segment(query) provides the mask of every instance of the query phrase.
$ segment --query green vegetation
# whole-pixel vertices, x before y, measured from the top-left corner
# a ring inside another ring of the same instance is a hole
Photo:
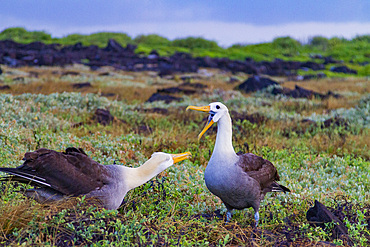
[[[370,62],[370,35],[357,36],[351,40],[336,37],[329,39],[320,36],[314,37],[305,45],[289,37],[280,37],[275,39],[269,43],[254,44],[248,45],[238,44],[225,48],[218,46],[217,42],[204,39],[200,37],[189,37],[177,39],[171,41],[164,37],[154,34],[146,35],[142,35],[132,38],[124,33],[102,32],[88,35],[76,34],[71,34],[61,38],[55,38],[43,31],[28,31],[21,27],[4,29],[0,34],[0,40],[9,39],[22,43],[28,43],[38,41],[43,42],[47,44],[56,43],[63,45],[71,45],[80,42],[85,46],[92,45],[96,45],[100,47],[105,47],[109,39],[114,39],[124,47],[129,43],[138,45],[136,52],[141,53],[148,54],[154,49],[158,51],[160,55],[166,56],[178,52],[185,52],[190,53],[194,56],[225,57],[232,59],[243,60],[247,58],[251,58],[257,61],[265,60],[270,61],[276,58],[285,60],[306,61],[310,60],[310,56],[319,54],[323,56],[330,56],[339,61],[343,61],[347,64],[351,62],[357,64],[359,63]]]
[[[46,43],[51,43],[55,41],[57,41],[52,39],[51,35],[43,31],[27,31],[26,29],[17,27],[15,28],[10,28],[3,30],[0,34],[0,40],[12,40],[16,42],[23,43],[29,43],[33,42],[38,41]]]
[[[345,96],[339,99],[331,98],[324,100],[293,99],[270,95],[269,90],[247,95],[231,90],[236,86],[226,82],[233,75],[213,70],[209,77],[195,77],[193,81],[209,86],[204,92],[190,96],[179,95],[185,100],[168,104],[163,102],[145,103],[146,99],[158,88],[177,86],[176,79],[164,79],[141,73],[109,70],[109,76],[100,76],[101,71],[90,71],[83,67],[70,66],[65,68],[50,67],[10,68],[2,66],[4,73],[0,76],[0,80],[11,87],[0,94],[0,166],[15,167],[21,164],[24,153],[42,147],[61,151],[70,146],[81,147],[95,160],[103,164],[119,164],[133,166],[141,164],[155,151],[174,152],[192,151],[193,157],[168,169],[151,181],[128,193],[122,206],[117,211],[105,210],[89,205],[87,199],[79,198],[58,204],[41,205],[15,192],[21,188],[0,182],[0,245],[39,245],[64,246],[68,245],[117,246],[137,245],[204,246],[247,245],[270,246],[286,240],[296,244],[313,245],[319,241],[327,241],[340,245],[344,240],[332,238],[330,230],[335,226],[328,224],[328,231],[309,225],[306,219],[307,211],[317,199],[329,207],[337,208],[343,206],[344,223],[348,226],[350,239],[355,245],[365,246],[370,244],[370,229],[368,223],[370,206],[370,148],[370,118],[370,81],[358,78],[330,79],[301,82],[300,86],[324,93],[330,90]],[[215,132],[211,128],[199,142],[197,136],[204,124],[205,115],[195,112],[184,112],[187,105],[205,105],[214,101],[223,101],[228,107],[234,118],[233,110],[244,116],[258,113],[263,120],[255,122],[233,118],[233,140],[236,151],[245,151],[248,143],[250,152],[260,155],[274,163],[279,172],[282,184],[290,188],[293,193],[286,194],[272,193],[264,199],[261,206],[259,231],[253,231],[253,210],[237,211],[229,225],[217,216],[216,210],[220,210],[221,216],[225,216],[226,210],[222,203],[207,190],[203,178],[204,170],[214,146]],[[91,119],[97,107],[108,109],[117,118],[108,126],[100,125]],[[80,89],[74,92],[71,83],[87,81],[93,84],[92,88]],[[336,117],[342,119],[341,123],[323,127],[322,122]],[[284,37],[273,44],[284,49],[292,40]],[[65,71],[77,71],[77,75],[59,76]],[[21,84],[13,79],[20,76],[26,77]],[[282,85],[292,89],[294,82],[287,82]],[[242,80],[248,77],[240,72],[237,77]],[[145,42],[151,42],[159,37],[152,36]],[[31,78],[31,72],[38,73],[38,78]],[[159,108],[166,109],[165,113],[155,112]],[[301,120],[312,119],[316,124]],[[107,98],[101,95],[114,93]]]
[[[106,46],[109,39],[113,39],[120,43],[121,45],[125,46],[129,43],[133,43],[132,42],[131,38],[127,35],[123,33],[105,32],[98,32],[100,33],[95,33],[88,35],[75,34],[71,34],[59,39],[56,43],[60,43],[64,45],[73,45],[79,42],[80,42],[85,46],[92,45],[96,45],[100,47],[104,47]]]

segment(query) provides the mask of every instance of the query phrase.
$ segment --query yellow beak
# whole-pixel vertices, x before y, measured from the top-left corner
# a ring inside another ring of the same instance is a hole
[[[200,140],[203,134],[213,125],[214,121],[212,120],[210,120],[199,135],[198,136],[198,140]]]
[[[205,112],[209,112],[210,111],[210,107],[209,105],[207,106],[200,106],[202,107],[196,106],[188,106],[186,109],[186,111],[190,109],[193,110],[201,111]]]
[[[210,112],[210,107],[209,105],[207,106],[189,106],[185,109],[187,110],[191,109],[192,110],[202,111],[205,112]],[[198,140],[200,140],[200,139],[205,132],[211,127],[214,122],[213,120],[210,120],[199,135],[198,136]]]
[[[178,163],[179,162],[187,159],[191,157],[193,155],[189,152],[184,152],[186,153],[175,154],[171,154],[172,158],[174,162],[174,163]]]

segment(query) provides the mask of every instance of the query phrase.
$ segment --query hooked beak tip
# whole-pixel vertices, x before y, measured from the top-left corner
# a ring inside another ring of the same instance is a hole
[[[190,158],[191,156],[192,158],[192,154],[189,152],[184,152],[186,153],[175,154],[171,154],[172,158],[174,162],[174,163],[178,163],[179,162]]]

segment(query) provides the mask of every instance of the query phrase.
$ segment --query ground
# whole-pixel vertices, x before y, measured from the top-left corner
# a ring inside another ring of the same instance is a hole
[[[331,90],[342,98],[312,99],[294,99],[270,94],[272,89],[246,94],[233,89],[249,77],[243,73],[233,74],[215,69],[202,69],[199,73],[177,74],[161,78],[154,72],[128,72],[106,67],[93,71],[81,65],[63,67],[33,67],[11,68],[2,65],[3,73],[0,77],[0,85],[7,85],[0,95],[0,166],[14,167],[21,164],[24,153],[42,147],[61,151],[70,146],[82,147],[90,157],[103,164],[120,164],[134,167],[143,163],[155,150],[173,153],[191,151],[194,157],[168,169],[144,185],[129,192],[119,210],[110,211],[97,208],[83,197],[59,204],[41,205],[15,192],[21,188],[2,182],[1,187],[0,243],[8,245],[23,244],[70,246],[75,245],[107,245],[112,244],[208,246],[238,245],[263,246],[316,245],[342,244],[368,245],[370,240],[369,229],[369,171],[370,81],[365,78],[331,78],[303,81],[289,81],[282,77],[271,78],[291,89],[296,85],[324,94]],[[277,168],[281,178],[281,183],[291,189],[292,193],[270,193],[261,204],[259,227],[253,227],[253,210],[237,211],[228,225],[224,221],[226,209],[220,201],[208,191],[204,183],[203,174],[214,145],[216,129],[212,127],[199,142],[197,136],[206,122],[206,114],[184,111],[188,105],[206,105],[214,101],[221,101],[227,105],[233,119],[233,143],[236,151],[251,152],[270,160]],[[316,200],[320,201],[342,220],[348,229],[348,235],[339,237],[331,235],[335,225],[330,224],[324,229],[310,225],[306,218],[306,213]],[[158,89],[181,88],[170,95],[182,99],[166,103],[162,101],[146,102]],[[107,109],[113,116],[113,121],[106,125],[97,122],[94,116],[96,109]]]

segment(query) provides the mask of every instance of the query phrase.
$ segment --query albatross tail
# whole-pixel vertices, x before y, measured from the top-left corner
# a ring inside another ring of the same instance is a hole
[[[286,187],[275,182],[273,182],[271,186],[271,192],[282,192],[286,193],[287,192],[291,192],[289,188]]]
[[[38,176],[31,171],[26,173],[27,172],[23,172],[16,168],[0,168],[0,172],[3,172],[9,174],[8,176],[0,178],[0,181],[9,181],[18,182],[31,185],[43,187],[52,187],[45,181],[47,180],[43,178]]]

